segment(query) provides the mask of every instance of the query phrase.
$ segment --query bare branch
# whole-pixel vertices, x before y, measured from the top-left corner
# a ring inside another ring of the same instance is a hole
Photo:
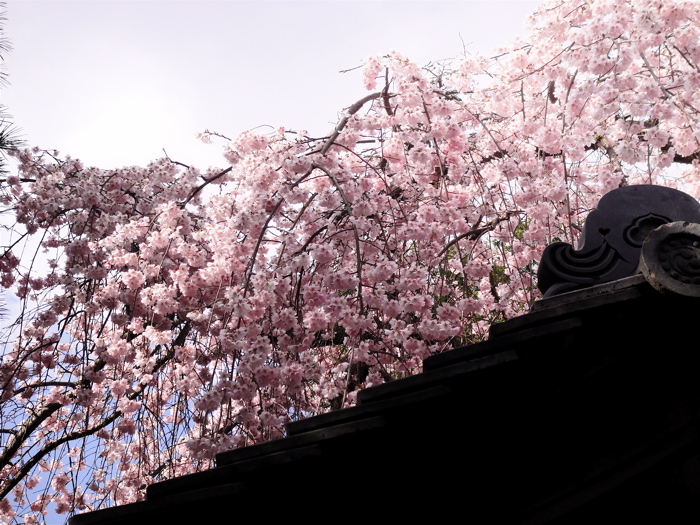
[[[162,148],[163,152],[168,160],[169,161],[173,164],[181,166],[188,169],[190,168],[190,166],[185,164],[171,159],[164,148]]]

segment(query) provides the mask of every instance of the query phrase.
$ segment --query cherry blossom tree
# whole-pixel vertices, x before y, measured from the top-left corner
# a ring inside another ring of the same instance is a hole
[[[348,107],[332,134],[319,138],[281,128],[269,134],[247,132],[232,140],[208,131],[200,138],[223,143],[225,164],[221,169],[202,171],[166,158],[139,169],[102,170],[39,148],[17,151],[18,174],[2,178],[2,204],[15,218],[3,239],[0,273],[3,288],[20,300],[21,314],[3,335],[4,350],[0,364],[0,518],[3,522],[40,523],[50,508],[64,514],[138,500],[149,483],[211,467],[216,452],[284,436],[284,423],[354,404],[358,390],[420,372],[423,357],[485,338],[491,324],[524,312],[538,296],[533,277],[540,252],[552,240],[576,241],[583,218],[605,192],[625,184],[670,184],[697,195],[700,170],[700,3],[652,0],[553,0],[530,17],[530,35],[489,57],[475,56],[422,68],[396,53],[370,58],[363,64],[367,95]]]

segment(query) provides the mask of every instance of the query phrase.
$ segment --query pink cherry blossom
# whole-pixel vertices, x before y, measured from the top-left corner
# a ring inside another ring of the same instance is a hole
[[[422,358],[486,338],[490,324],[525,312],[536,298],[536,262],[544,246],[555,240],[576,242],[583,220],[604,193],[625,184],[660,183],[700,195],[700,73],[700,6],[697,2],[636,0],[555,1],[546,3],[529,19],[529,36],[489,56],[468,56],[438,68],[423,68],[395,52],[365,60],[363,84],[372,91],[346,107],[334,132],[319,138],[278,129],[269,134],[248,132],[231,140],[207,130],[199,138],[208,141],[224,139],[222,168],[200,171],[161,158],[147,166],[108,170],[84,166],[79,160],[36,148],[14,152],[19,170],[0,182],[0,200],[16,217],[0,258],[0,284],[21,305],[22,317],[3,332],[4,351],[0,363],[0,428],[29,428],[30,434],[5,432],[0,457],[0,522],[43,522],[48,506],[69,513],[136,501],[150,483],[212,467],[216,452],[285,436],[284,423],[355,403],[358,390],[420,372]],[[38,248],[33,254],[17,239],[31,239]]]

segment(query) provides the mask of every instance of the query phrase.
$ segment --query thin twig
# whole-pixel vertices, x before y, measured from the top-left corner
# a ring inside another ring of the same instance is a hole
[[[191,167],[187,165],[178,161],[175,161],[171,159],[164,148],[162,148],[163,151],[167,159],[173,164],[175,164],[183,167],[188,169]]]
[[[480,228],[476,228],[459,235],[446,244],[436,257],[440,257],[454,245],[463,239],[475,240],[485,233],[492,230],[500,223],[504,221],[509,220],[512,215],[523,213],[519,210],[506,211],[505,216],[495,218],[484,226]]]
[[[328,150],[334,143],[348,122],[350,117],[356,113],[369,101],[374,100],[382,96],[383,92],[376,92],[368,95],[351,105],[347,110],[345,115],[337,125],[333,132],[325,143],[320,149],[312,151],[308,154],[317,153],[325,155]]]
[[[20,183],[21,182],[25,182],[34,183],[36,182],[36,179],[24,178],[19,178]],[[4,183],[8,180],[6,178],[4,179],[0,179],[0,183]]]
[[[362,262],[361,258],[359,234],[356,226],[352,220],[350,222],[354,233],[355,241],[356,259],[358,283],[358,296],[360,308],[360,314],[364,313],[364,309],[362,287]],[[351,214],[351,206],[340,185],[337,180],[331,172],[325,168],[313,163],[313,167],[322,171],[328,176],[335,186],[342,198],[349,214]]]
[[[262,228],[257,240],[251,259],[250,266],[244,287],[243,297],[245,298],[249,290],[251,278],[252,278],[254,267],[258,252],[263,240],[265,233],[270,222],[283,202],[285,198],[280,198],[268,216]]]
[[[231,172],[232,166],[219,173],[207,179],[190,193],[190,195],[181,203],[178,205],[183,209],[190,201],[193,198],[205,187],[212,182]]]
[[[653,68],[646,57],[644,53],[639,53],[647,69],[662,91],[666,97],[668,99],[683,113],[690,118],[685,109],[674,99],[676,98],[662,83],[658,75],[654,72]],[[690,108],[697,113],[700,111],[692,105],[686,101],[684,103]]]

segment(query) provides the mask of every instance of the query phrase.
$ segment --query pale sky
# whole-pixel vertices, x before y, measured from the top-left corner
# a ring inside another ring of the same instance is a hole
[[[56,150],[104,168],[143,164],[162,156],[163,147],[173,159],[203,168],[223,165],[219,147],[201,144],[193,136],[207,128],[232,137],[247,129],[265,125],[308,130],[315,136],[327,134],[334,126],[338,112],[366,94],[358,71],[339,73],[359,66],[365,57],[395,50],[420,64],[459,56],[463,51],[487,53],[517,36],[525,36],[524,21],[539,3],[531,0],[375,1],[365,0],[287,1],[182,0],[8,0],[5,33],[15,49],[4,60],[11,85],[2,89],[1,97],[28,144]]]

